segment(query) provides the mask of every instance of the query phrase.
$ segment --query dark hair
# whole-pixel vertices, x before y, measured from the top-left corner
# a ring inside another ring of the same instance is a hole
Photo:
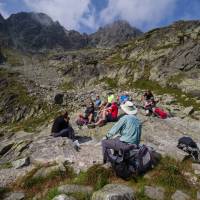
[[[66,111],[63,116],[65,116],[63,117],[67,119],[68,117],[68,112]]]

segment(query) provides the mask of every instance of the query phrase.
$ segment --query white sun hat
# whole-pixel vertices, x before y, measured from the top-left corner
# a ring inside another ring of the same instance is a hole
[[[126,101],[125,103],[120,105],[121,109],[127,114],[132,115],[136,115],[137,113],[137,109],[131,101]]]

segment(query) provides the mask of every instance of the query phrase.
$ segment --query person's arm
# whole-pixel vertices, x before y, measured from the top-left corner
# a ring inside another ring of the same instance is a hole
[[[123,127],[125,122],[125,118],[123,116],[110,130],[107,134],[106,137],[109,138],[110,138],[118,133]]]

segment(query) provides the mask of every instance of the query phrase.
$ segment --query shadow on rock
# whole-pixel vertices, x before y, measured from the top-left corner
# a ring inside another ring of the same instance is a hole
[[[78,141],[80,144],[88,142],[92,140],[92,138],[87,136],[75,136],[75,140],[79,140]]]

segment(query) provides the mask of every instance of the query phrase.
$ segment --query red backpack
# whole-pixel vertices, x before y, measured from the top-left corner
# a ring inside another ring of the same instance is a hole
[[[155,108],[154,110],[154,114],[156,114],[158,116],[162,119],[166,119],[168,115],[163,109],[159,108]]]

